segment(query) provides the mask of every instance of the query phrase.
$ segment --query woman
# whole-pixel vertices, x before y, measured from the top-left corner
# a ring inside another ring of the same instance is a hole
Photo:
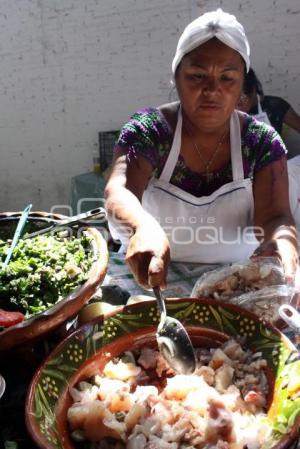
[[[280,135],[282,132],[282,126],[285,124],[296,131],[300,132],[300,117],[294,110],[288,102],[277,96],[265,96],[263,90],[262,85],[251,67],[245,77],[244,88],[244,94],[239,105],[240,109],[254,116],[259,120],[272,125]]]
[[[249,257],[258,244],[250,227],[255,224],[257,237],[261,240],[260,253],[269,255],[278,252],[283,262],[287,275],[293,274],[297,263],[297,251],[296,234],[289,206],[285,147],[275,130],[254,120],[250,116],[235,110],[241,96],[245,73],[249,68],[249,45],[242,26],[235,18],[219,9],[199,17],[186,28],[179,40],[172,66],[172,71],[180,102],[164,105],[158,108],[147,108],[136,113],[122,130],[116,148],[112,172],[106,188],[106,206],[110,219],[110,225],[113,236],[120,238],[127,252],[126,259],[137,281],[144,287],[165,286],[169,260],[211,263],[231,262]]]
[[[283,123],[296,131],[300,132],[300,117],[293,109],[288,102],[281,98],[276,96],[265,96],[263,91],[262,84],[251,67],[245,76],[244,87],[244,91],[239,104],[239,108],[244,111],[253,116],[258,120],[270,124],[276,129],[279,134],[282,134]],[[298,227],[300,224],[300,157],[299,152],[289,148],[287,153],[288,161],[289,193],[289,197],[291,212]]]

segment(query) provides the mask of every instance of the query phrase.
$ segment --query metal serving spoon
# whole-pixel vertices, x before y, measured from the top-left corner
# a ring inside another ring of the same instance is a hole
[[[0,398],[2,397],[6,388],[6,385],[5,380],[1,374],[0,377]]]
[[[71,227],[80,222],[84,220],[93,219],[106,219],[107,215],[105,210],[100,207],[87,212],[83,213],[60,220],[53,221],[51,225],[47,227],[31,233],[30,234],[26,233],[23,237],[24,240],[30,238],[47,233],[68,227]]]
[[[167,316],[165,303],[159,287],[154,287],[153,291],[155,295],[161,316],[157,330],[156,337],[159,349],[162,355],[170,367],[180,374],[190,374],[194,372],[196,367],[196,359],[194,349],[188,333],[180,321],[172,317]]]

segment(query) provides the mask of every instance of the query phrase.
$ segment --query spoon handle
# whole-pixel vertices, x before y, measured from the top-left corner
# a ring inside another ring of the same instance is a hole
[[[23,236],[23,239],[27,239],[30,238],[47,233],[56,229],[62,228],[67,226],[71,226],[81,221],[92,218],[102,219],[106,219],[106,211],[100,207],[87,212],[70,217],[64,218],[66,219],[59,220],[47,227]]]
[[[300,334],[300,315],[298,311],[292,306],[288,304],[284,304],[279,307],[278,312],[280,316],[296,333]]]
[[[7,267],[7,265],[8,265],[14,250],[18,242],[24,227],[27,221],[32,205],[33,204],[29,204],[23,211],[19,219],[13,238],[12,242],[10,247],[3,265],[3,268]]]
[[[153,287],[153,291],[157,301],[160,311],[160,313],[165,315],[166,317],[166,308],[164,300],[162,296],[161,291],[159,286],[155,287]]]

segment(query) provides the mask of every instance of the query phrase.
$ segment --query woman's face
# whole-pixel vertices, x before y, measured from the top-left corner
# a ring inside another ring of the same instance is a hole
[[[244,75],[244,63],[239,53],[227,46],[217,39],[213,38],[184,56],[176,72],[176,86],[183,110],[193,125],[201,129],[213,130],[224,125],[237,105],[240,99],[242,90]]]

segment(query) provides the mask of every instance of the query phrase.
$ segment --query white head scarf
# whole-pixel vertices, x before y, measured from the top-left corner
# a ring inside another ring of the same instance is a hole
[[[176,70],[184,55],[190,52],[202,44],[215,37],[228,46],[240,53],[245,62],[247,73],[250,67],[250,48],[248,40],[243,27],[237,20],[235,16],[224,12],[220,8],[215,11],[209,12],[202,15],[188,25],[183,32],[179,40],[174,58],[172,64],[172,72],[174,78]]]

